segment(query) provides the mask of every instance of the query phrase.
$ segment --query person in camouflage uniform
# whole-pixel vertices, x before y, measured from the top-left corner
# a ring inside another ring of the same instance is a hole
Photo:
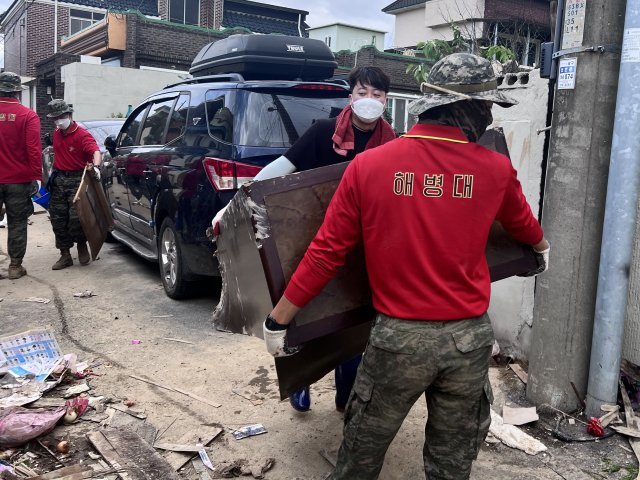
[[[80,184],[86,165],[100,166],[102,159],[101,153],[94,137],[72,120],[73,109],[64,100],[54,99],[48,105],[49,109],[48,118],[52,118],[56,126],[53,136],[54,158],[51,177],[49,182],[51,193],[49,211],[56,244],[61,253],[60,257],[52,267],[53,270],[60,270],[73,265],[70,249],[76,242],[78,253],[78,259],[81,265],[87,265],[90,261],[90,255],[86,243],[86,239],[73,203],[74,198]],[[95,175],[99,175],[97,167],[93,171]]]
[[[362,241],[374,307],[378,313],[371,330],[369,341],[346,409],[344,434],[332,480],[377,480],[388,447],[415,401],[424,396],[428,407],[423,454],[425,476],[430,480],[468,480],[472,464],[490,426],[491,387],[488,378],[488,365],[494,337],[487,311],[490,293],[490,279],[484,251],[493,220],[499,220],[512,237],[539,252],[546,267],[549,245],[523,194],[509,158],[475,144],[492,120],[491,109],[494,102],[506,108],[516,103],[497,90],[497,83],[489,61],[470,54],[458,53],[446,57],[435,64],[422,88],[425,95],[411,104],[408,110],[420,120],[405,136],[357,155],[347,168],[327,210],[324,222],[290,281],[282,297],[265,321],[263,332],[268,351],[277,356],[296,354],[286,343],[286,328],[297,312],[316,296],[340,269],[348,252]]]
[[[28,273],[22,264],[26,252],[28,218],[34,211],[31,196],[38,191],[42,175],[40,132],[40,122],[36,113],[20,104],[19,93],[23,90],[19,75],[11,72],[2,72],[0,76],[0,211],[3,204],[6,211],[8,234],[8,252],[10,259],[8,270],[8,279],[17,279]]]

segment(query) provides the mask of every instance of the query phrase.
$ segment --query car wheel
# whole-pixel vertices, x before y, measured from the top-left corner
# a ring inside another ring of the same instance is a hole
[[[163,221],[160,230],[158,256],[161,278],[167,296],[174,299],[181,299],[186,297],[189,284],[184,278],[183,267],[183,262],[179,237],[172,220],[168,218]]]

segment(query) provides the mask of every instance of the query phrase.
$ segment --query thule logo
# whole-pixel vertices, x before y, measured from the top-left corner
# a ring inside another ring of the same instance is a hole
[[[304,53],[304,47],[301,45],[291,45],[287,44],[287,51],[289,52],[293,52]]]

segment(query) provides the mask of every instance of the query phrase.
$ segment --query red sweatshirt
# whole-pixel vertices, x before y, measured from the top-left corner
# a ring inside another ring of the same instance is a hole
[[[487,311],[490,295],[490,278],[485,256],[485,248],[491,224],[497,219],[513,237],[523,243],[533,245],[542,240],[543,233],[524,196],[509,158],[468,141],[459,128],[418,124],[406,136],[357,155],[348,167],[327,210],[324,222],[292,278],[285,292],[286,298],[301,308],[318,294],[343,264],[346,253],[363,240],[368,275],[372,290],[374,309],[391,317],[420,320],[452,320],[477,316]]]
[[[76,171],[83,170],[87,164],[92,162],[94,152],[99,151],[99,148],[93,136],[85,129],[81,127],[74,121],[64,134],[59,128],[55,129],[53,135],[54,163],[53,167],[58,170],[65,171]]]
[[[25,183],[42,179],[42,151],[40,139],[40,120],[36,113],[20,104],[17,99],[6,97],[0,97],[0,184],[10,184]]]

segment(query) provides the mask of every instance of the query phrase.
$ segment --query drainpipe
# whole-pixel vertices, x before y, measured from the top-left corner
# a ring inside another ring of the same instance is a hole
[[[302,37],[303,37],[301,26],[302,20],[302,14],[299,14],[298,28],[299,36]]]
[[[57,44],[58,16],[58,0],[55,0],[54,5],[54,54],[57,53]]]
[[[620,365],[629,288],[629,272],[632,255],[640,179],[640,137],[637,133],[637,127],[640,121],[640,48],[637,43],[640,36],[640,0],[627,0],[623,43],[618,82],[618,86],[605,212],[596,301],[596,306],[588,384],[586,413],[590,416],[599,416],[601,404],[616,404]]]

